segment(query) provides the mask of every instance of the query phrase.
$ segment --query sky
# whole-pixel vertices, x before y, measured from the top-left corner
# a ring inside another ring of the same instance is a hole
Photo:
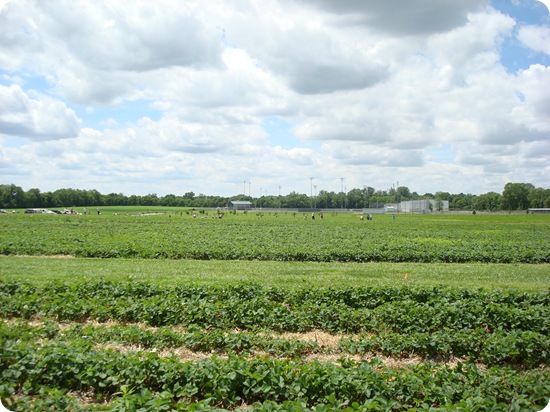
[[[534,0],[255,0],[136,0],[129,2],[70,0],[0,0],[0,184],[15,184],[26,190],[37,188],[43,192],[69,188],[130,195],[195,193],[209,195],[285,195],[292,192],[314,195],[322,190],[338,192],[369,186],[381,191],[401,185],[421,194],[439,192],[481,194],[493,191],[501,193],[507,182],[531,183],[537,187],[550,188],[550,12],[545,3]]]

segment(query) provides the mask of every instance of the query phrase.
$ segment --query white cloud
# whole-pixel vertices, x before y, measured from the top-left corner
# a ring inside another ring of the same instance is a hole
[[[537,26],[529,25],[520,28],[518,35],[519,40],[526,46],[535,51],[545,53],[546,55],[550,55],[550,26]]]
[[[9,30],[3,30],[2,40],[9,38],[20,40],[5,46],[16,52],[23,46],[30,53],[51,52],[60,57],[76,60],[94,70],[107,71],[127,70],[132,71],[145,71],[174,66],[209,67],[220,66],[222,50],[219,33],[215,27],[207,27],[194,15],[192,7],[180,7],[177,2],[165,1],[154,2],[144,1],[134,1],[131,5],[114,2],[100,2],[92,3],[81,1],[76,3],[67,1],[55,2],[37,2],[29,0],[9,3],[3,11],[0,20]]]
[[[511,74],[500,63],[500,53],[518,22],[488,6],[488,1],[415,0],[408,2],[242,0],[133,2],[125,5],[106,1],[46,2],[23,0],[6,4],[0,17],[0,165],[12,164],[2,175],[11,182],[29,182],[43,190],[61,187],[80,187],[131,194],[200,192],[229,195],[242,192],[243,180],[253,181],[253,191],[284,186],[283,193],[295,190],[309,193],[309,176],[314,176],[320,189],[340,191],[340,177],[345,177],[348,189],[366,184],[382,189],[395,179],[417,191],[498,192],[507,181],[548,182],[550,117],[549,68],[540,63]],[[536,52],[545,50],[546,27],[521,25],[518,38]],[[293,134],[282,142],[270,135],[264,119],[277,116]],[[144,102],[131,113],[121,116],[122,108],[129,102]],[[45,140],[65,138],[63,145]],[[441,147],[446,156],[432,156]]]
[[[533,130],[544,133],[548,136],[550,132],[550,94],[545,86],[550,84],[550,68],[539,64],[529,66],[528,70],[524,70],[518,75],[517,82],[517,87],[525,98],[525,102],[514,109],[512,118]]]
[[[318,7],[341,17],[345,24],[354,23],[372,29],[396,35],[423,35],[438,32],[445,32],[465,23],[468,13],[477,10],[489,1],[467,0],[458,2],[453,0],[408,0],[406,6],[401,0],[388,0],[381,2],[367,2],[359,0],[341,0],[336,2],[329,0],[302,0],[303,3],[307,3],[314,7]]]
[[[79,122],[74,112],[67,108],[65,104],[46,96],[38,95],[31,98],[17,84],[9,87],[0,85],[0,134],[44,140],[54,140],[76,136],[80,127]]]
[[[27,67],[48,77],[65,96],[74,102],[105,105],[119,102],[128,95],[143,82],[140,73],[173,67],[185,67],[197,70],[204,68],[222,68],[220,31],[215,27],[205,25],[194,13],[192,7],[180,6],[178,2],[164,1],[157,2],[135,1],[131,5],[114,2],[37,2],[29,0],[8,3],[0,15],[0,26],[5,27],[0,32],[0,64],[5,68]]]

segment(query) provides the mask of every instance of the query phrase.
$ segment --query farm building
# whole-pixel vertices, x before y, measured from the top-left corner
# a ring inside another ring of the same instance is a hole
[[[251,202],[249,201],[231,201],[230,204],[229,208],[233,210],[250,210],[251,208]]]
[[[431,199],[423,199],[421,200],[416,200],[400,202],[399,207],[399,212],[414,213],[430,213],[438,211],[449,211],[449,201],[444,200],[442,201],[438,201]]]

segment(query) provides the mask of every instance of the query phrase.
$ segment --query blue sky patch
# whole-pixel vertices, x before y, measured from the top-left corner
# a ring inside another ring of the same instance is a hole
[[[262,124],[263,129],[267,132],[273,145],[278,145],[285,149],[289,149],[300,145],[299,139],[294,135],[292,130],[294,126],[291,122],[285,120],[277,116],[268,116],[263,119]]]
[[[493,0],[493,5],[496,9],[509,16],[513,17],[516,23],[511,36],[505,39],[501,47],[500,56],[501,62],[509,72],[514,73],[520,70],[527,69],[530,65],[538,63],[546,66],[550,65],[550,58],[543,53],[537,52],[528,48],[520,42],[517,36],[520,29],[527,25],[546,25],[550,23],[550,14],[547,7],[538,0],[523,0],[519,1],[503,0]]]

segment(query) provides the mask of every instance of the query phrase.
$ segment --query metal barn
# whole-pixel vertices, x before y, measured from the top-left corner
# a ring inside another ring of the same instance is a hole
[[[231,201],[229,207],[230,209],[235,210],[250,210],[251,208],[251,202],[249,201]]]

